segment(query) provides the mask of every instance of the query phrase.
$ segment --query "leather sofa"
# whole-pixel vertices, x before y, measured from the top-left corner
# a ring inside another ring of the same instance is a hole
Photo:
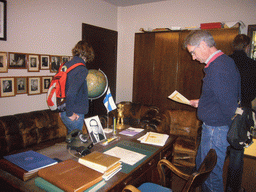
[[[62,122],[60,118],[58,113],[47,110],[37,111],[31,112],[0,117],[0,158],[6,155],[12,154],[24,151],[41,149],[59,142],[65,141],[67,133],[66,127]]]

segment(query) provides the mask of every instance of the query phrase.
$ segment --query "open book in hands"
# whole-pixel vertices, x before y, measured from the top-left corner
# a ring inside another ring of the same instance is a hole
[[[177,102],[185,104],[190,105],[190,101],[185,97],[177,91],[176,90],[169,96],[167,97]]]

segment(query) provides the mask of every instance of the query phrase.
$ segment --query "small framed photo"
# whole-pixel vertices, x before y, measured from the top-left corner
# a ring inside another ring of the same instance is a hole
[[[33,95],[40,94],[41,92],[41,81],[40,83],[41,78],[39,77],[28,77],[28,95]]]
[[[7,63],[7,52],[0,52],[0,73],[7,73],[8,72]]]
[[[62,63],[65,63],[69,61],[70,59],[70,57],[68,56],[62,56]]]
[[[61,64],[61,56],[50,56],[50,72],[54,73],[58,72],[59,68]]]
[[[87,118],[84,120],[89,134],[90,138],[93,143],[94,144],[98,143],[102,141],[106,140],[106,136],[103,130],[103,128],[100,121],[98,116],[95,116]]]
[[[15,91],[16,89],[16,94],[26,94],[27,92],[27,77],[16,77],[16,82],[15,80],[16,84],[15,82],[16,85],[15,88],[16,86]]]
[[[6,97],[15,96],[15,90],[14,86],[15,82],[15,78],[13,77],[2,77],[4,78],[0,78],[0,86],[1,90],[0,94],[1,92],[0,96],[2,97]]]
[[[6,41],[7,39],[7,4],[6,0],[0,0],[0,40],[2,40]]]
[[[28,71],[31,72],[39,72],[39,55],[33,54],[29,54],[28,56],[27,54],[28,67]]]
[[[52,79],[52,76],[44,76],[46,77],[42,77],[42,86],[41,84],[42,88],[42,93],[47,93]]]
[[[26,54],[22,53],[17,53],[9,52],[8,67],[10,69],[25,69],[27,68],[26,63]]]
[[[40,69],[43,70],[49,70],[50,68],[50,56],[48,55],[40,55]]]

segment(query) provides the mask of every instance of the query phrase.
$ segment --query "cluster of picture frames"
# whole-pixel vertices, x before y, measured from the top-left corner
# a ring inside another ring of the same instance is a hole
[[[14,96],[20,94],[36,95],[38,94],[47,93],[49,88],[50,83],[53,77],[54,76],[32,76],[27,77],[21,76],[23,77],[0,77],[0,89],[1,87],[0,93],[0,97],[9,97]]]
[[[27,69],[29,73],[30,72],[38,72],[41,70],[50,70],[50,72],[55,73],[58,71],[60,65],[64,62],[66,62],[72,59],[72,56],[61,56],[53,55],[33,54],[22,53],[10,52],[0,52],[0,73],[7,73],[9,68],[10,69]]]

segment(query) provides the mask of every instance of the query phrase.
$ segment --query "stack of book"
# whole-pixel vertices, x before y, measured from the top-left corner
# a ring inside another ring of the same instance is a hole
[[[38,175],[39,177],[35,179],[35,184],[46,191],[60,191],[71,192],[94,191],[90,189],[97,187],[100,188],[106,183],[100,181],[104,180],[102,178],[103,174],[98,172],[83,165],[73,160],[66,160],[50,167],[39,170]]]
[[[34,177],[36,177],[39,170],[45,167],[47,167],[58,163],[57,161],[46,156],[31,150],[29,151],[23,152],[11,155],[5,156],[3,157],[5,158],[0,160],[0,168],[5,171],[10,173],[11,174],[24,181],[26,181]]]
[[[103,173],[103,179],[107,181],[108,180],[112,177],[118,172],[122,169],[121,158],[105,154],[95,151],[83,157],[79,158],[78,162],[84,165],[101,173]]]

